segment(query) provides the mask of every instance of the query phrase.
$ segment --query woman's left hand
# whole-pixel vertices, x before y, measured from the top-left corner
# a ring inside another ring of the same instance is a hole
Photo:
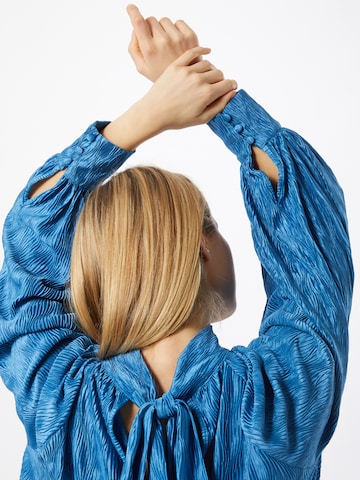
[[[152,17],[145,19],[135,5],[128,5],[127,11],[134,29],[132,35],[131,41],[128,49],[138,71],[140,73],[153,82],[162,74],[169,65],[186,51],[199,45],[197,37],[195,33],[183,20],[179,20],[174,23],[169,18],[163,18],[158,21],[156,18]],[[202,59],[200,57],[195,60],[195,62]]]

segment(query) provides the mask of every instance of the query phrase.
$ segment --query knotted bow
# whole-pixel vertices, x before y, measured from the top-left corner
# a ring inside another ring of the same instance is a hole
[[[151,480],[188,479],[209,480],[203,458],[202,450],[194,417],[188,405],[182,400],[174,398],[171,393],[167,392],[161,397],[143,404],[135,418],[129,434],[126,457],[121,476],[121,480],[142,480],[147,477]],[[166,433],[162,423],[161,420],[167,420]]]

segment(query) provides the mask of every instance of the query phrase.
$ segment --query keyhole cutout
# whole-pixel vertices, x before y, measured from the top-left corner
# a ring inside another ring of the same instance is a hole
[[[129,434],[133,421],[139,410],[139,407],[135,404],[129,401],[123,406],[122,406],[119,413],[125,429],[126,433]]]

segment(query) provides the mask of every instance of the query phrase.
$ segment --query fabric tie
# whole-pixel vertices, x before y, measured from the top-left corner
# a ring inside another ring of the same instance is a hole
[[[143,404],[134,420],[128,439],[127,452],[121,475],[121,480],[142,480],[146,477],[150,480],[182,480],[186,479],[209,480],[204,462],[202,450],[194,417],[186,402],[180,399],[175,399],[171,393],[167,392],[161,397]],[[166,435],[161,420],[167,420]]]
[[[168,419],[176,415],[177,408],[176,401],[170,392],[166,392],[165,394],[158,398],[154,401],[154,405],[157,416],[160,419]]]

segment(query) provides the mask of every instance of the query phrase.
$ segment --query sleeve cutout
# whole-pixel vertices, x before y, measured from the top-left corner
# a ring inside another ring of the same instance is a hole
[[[66,170],[60,170],[48,178],[46,178],[41,180],[34,184],[31,188],[29,192],[28,199],[32,199],[49,190],[57,184],[58,182],[62,177],[65,171]]]

